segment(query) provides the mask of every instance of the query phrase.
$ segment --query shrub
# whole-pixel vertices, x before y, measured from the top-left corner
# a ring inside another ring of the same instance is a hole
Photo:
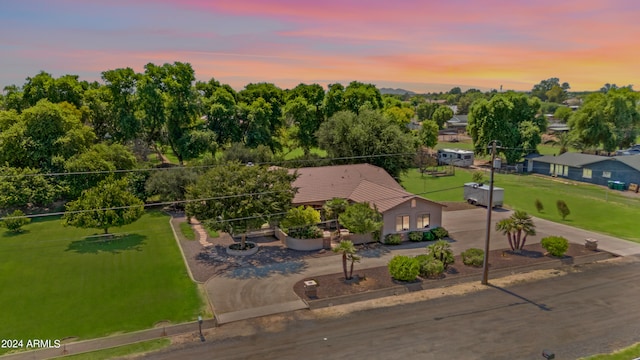
[[[464,265],[470,266],[479,267],[483,265],[484,259],[484,252],[482,249],[474,248],[470,248],[465,251],[461,253],[462,258]]]
[[[472,174],[472,182],[475,182],[481,184],[484,182],[484,172],[480,171],[474,171]]]
[[[423,277],[434,277],[440,275],[444,272],[445,268],[443,262],[431,256],[427,255],[419,255],[415,257],[418,261],[420,265],[420,270],[419,274]]]
[[[402,240],[401,235],[399,234],[386,234],[384,238],[384,244],[389,245],[397,245],[401,244]]]
[[[444,240],[439,240],[434,243],[428,246],[427,247],[427,254],[432,257],[442,262],[445,269],[450,265],[454,263],[454,256],[452,251],[448,242]]]
[[[423,241],[423,233],[419,231],[411,231],[413,232],[409,232],[408,237],[409,240],[414,242],[418,242]]]
[[[448,236],[448,231],[442,227],[437,227],[431,230],[431,233],[432,231],[434,235],[437,240],[443,239],[444,238]]]
[[[0,225],[7,228],[11,232],[17,233],[22,231],[22,226],[29,224],[32,219],[24,217],[26,215],[20,210],[16,210],[10,214],[2,221]]]
[[[552,256],[561,257],[565,254],[568,248],[569,244],[567,239],[563,237],[559,236],[549,236],[541,239],[541,246],[551,254]]]
[[[432,241],[436,240],[436,238],[433,232],[431,231],[425,231],[427,232],[423,232],[423,241]]]
[[[544,209],[544,207],[542,203],[539,199],[536,199],[535,202],[535,206],[537,210],[538,213],[542,212]]]
[[[557,206],[558,211],[561,216],[563,220],[570,214],[570,210],[568,207],[568,206],[565,201],[561,200],[558,200],[556,204]]]
[[[414,258],[406,256],[401,255],[397,255],[392,258],[388,264],[388,269],[390,274],[394,279],[402,281],[414,281],[417,277],[420,272],[420,264],[418,260]]]
[[[292,238],[303,239],[314,239],[323,237],[323,231],[316,226],[305,226],[307,227],[295,228],[289,229],[287,234]]]

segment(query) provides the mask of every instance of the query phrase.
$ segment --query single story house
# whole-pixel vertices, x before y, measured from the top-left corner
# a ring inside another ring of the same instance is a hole
[[[473,151],[457,149],[439,149],[437,153],[438,161],[439,165],[448,164],[461,167],[468,167],[473,165],[474,161],[474,153]]]
[[[451,119],[446,121],[446,128],[457,132],[458,133],[465,133],[468,125],[468,115],[454,115]]]
[[[608,157],[596,155],[566,152],[558,156],[547,155],[529,159],[531,162],[530,172],[558,177],[567,178],[573,180],[607,186],[609,181],[620,181],[625,183],[625,189],[631,183],[640,184],[640,155],[635,155]]]
[[[290,171],[297,171],[299,177],[291,184],[298,190],[293,200],[293,206],[307,205],[317,208],[321,208],[325,202],[334,198],[343,198],[351,202],[367,202],[382,214],[383,224],[381,236],[392,233],[399,233],[439,226],[442,224],[442,210],[445,205],[432,201],[408,192],[391,176],[382,168],[368,164],[352,164],[346,165],[301,168]]]

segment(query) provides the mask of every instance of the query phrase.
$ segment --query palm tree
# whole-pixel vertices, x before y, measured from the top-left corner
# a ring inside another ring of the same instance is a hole
[[[521,252],[521,251],[525,245],[527,236],[536,234],[535,226],[531,217],[525,211],[517,210],[508,218],[499,221],[496,225],[496,230],[501,232],[508,237],[510,248],[515,252]]]
[[[571,146],[573,142],[572,138],[568,132],[562,132],[555,135],[555,139],[552,139],[545,141],[545,144],[551,144],[551,146],[556,146],[556,145],[560,147],[559,154],[559,155],[564,153],[568,151],[569,147]]]
[[[343,272],[346,280],[352,279],[352,275],[354,266],[354,263],[359,261],[360,257],[355,254],[357,250],[354,245],[350,240],[342,240],[337,247],[333,248],[333,251],[337,253],[341,253],[342,255]],[[349,273],[347,273],[347,261],[351,261],[350,269]]]

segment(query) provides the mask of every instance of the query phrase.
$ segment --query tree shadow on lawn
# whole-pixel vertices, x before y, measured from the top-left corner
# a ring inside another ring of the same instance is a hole
[[[107,239],[102,239],[88,238],[71,242],[65,251],[72,251],[78,253],[84,254],[88,253],[93,254],[97,254],[103,252],[108,252],[114,254],[118,254],[124,251],[134,250],[137,251],[141,251],[147,236],[136,234],[129,234],[129,235]]]
[[[11,238],[26,234],[30,233],[30,231],[28,230],[22,230],[18,232],[9,231],[7,230],[1,235],[6,238]]]

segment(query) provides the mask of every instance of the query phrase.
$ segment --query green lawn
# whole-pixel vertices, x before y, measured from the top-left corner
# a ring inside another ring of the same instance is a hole
[[[0,310],[0,338],[29,339],[62,339],[66,337],[91,338],[121,332],[127,332],[151,327],[156,323],[164,320],[176,323],[196,319],[204,305],[197,287],[190,279],[169,225],[169,216],[158,212],[149,212],[135,223],[112,231],[129,235],[106,242],[84,239],[88,235],[95,234],[101,231],[62,227],[60,220],[51,217],[33,222],[25,227],[25,232],[17,235],[0,232]]]
[[[601,354],[583,358],[585,360],[625,360],[634,359],[640,357],[640,343],[635,344],[629,347],[615,352],[610,354]]]
[[[75,360],[100,360],[118,358],[134,354],[139,355],[141,354],[159,350],[167,347],[171,345],[171,341],[165,337],[160,339],[150,340],[122,346],[79,354],[69,355],[61,357],[56,357],[56,359]]]
[[[190,224],[186,222],[182,222],[179,226],[182,233],[185,238],[189,240],[195,240],[196,236],[191,224]]]
[[[573,182],[569,183],[550,178],[530,175],[513,175],[495,174],[495,185],[505,189],[505,206],[526,211],[535,216],[553,221],[565,223],[569,225],[602,233],[634,241],[640,243],[640,235],[637,230],[637,215],[640,210],[640,199],[623,196],[620,192],[599,186]],[[402,183],[408,191],[422,195],[427,198],[437,201],[463,201],[463,184],[471,180],[471,172],[463,169],[456,169],[455,176],[434,178],[426,175],[422,176],[415,168],[402,177]],[[572,213],[563,221],[558,213],[555,205],[557,200],[564,200]],[[544,206],[544,210],[538,213],[535,207],[535,199],[540,200]]]
[[[289,149],[289,148],[284,147],[281,152],[284,157],[284,160],[291,160],[300,157],[304,155],[304,152],[302,148]],[[319,148],[310,148],[310,153],[319,155],[320,157],[324,157],[328,156],[326,151]]]

